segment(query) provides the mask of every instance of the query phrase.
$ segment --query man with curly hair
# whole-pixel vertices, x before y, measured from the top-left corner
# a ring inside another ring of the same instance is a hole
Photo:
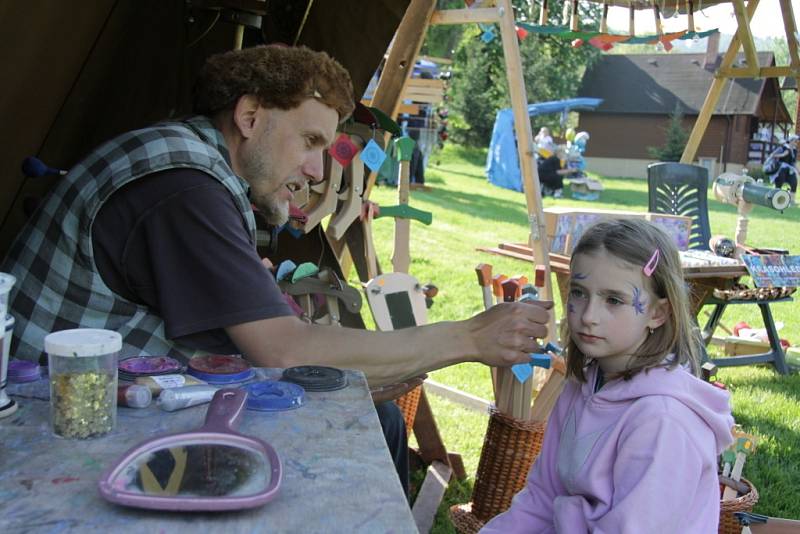
[[[255,245],[256,228],[252,204],[275,226],[286,222],[292,194],[307,183],[323,180],[323,151],[333,142],[337,127],[354,109],[352,84],[345,69],[323,52],[273,45],[228,52],[208,59],[195,88],[195,116],[122,134],[95,149],[60,181],[14,242],[2,268],[18,277],[10,305],[16,318],[14,355],[36,361],[43,354],[43,338],[48,332],[77,327],[107,328],[123,335],[122,357],[150,354],[185,358],[208,353],[241,354],[258,366],[279,367],[315,364],[364,370],[372,387],[394,383],[451,364],[470,360],[504,366],[526,361],[546,332],[549,304],[501,306],[466,320],[384,333],[309,324],[296,317],[283,298],[274,279],[259,257]]]

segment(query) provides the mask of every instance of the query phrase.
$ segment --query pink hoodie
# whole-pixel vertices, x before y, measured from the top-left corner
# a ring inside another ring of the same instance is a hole
[[[541,452],[529,474],[527,486],[515,496],[510,509],[487,523],[480,533],[561,533],[565,534],[596,533],[716,533],[718,528],[720,495],[717,471],[717,456],[733,441],[731,430],[734,423],[729,406],[729,394],[694,377],[680,367],[673,370],[658,368],[637,374],[630,381],[614,380],[593,394],[597,365],[587,368],[587,383],[568,381],[549,419]]]

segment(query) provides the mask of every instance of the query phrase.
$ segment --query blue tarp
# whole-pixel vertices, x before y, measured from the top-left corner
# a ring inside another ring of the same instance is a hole
[[[520,192],[523,190],[514,127],[512,108],[505,108],[497,112],[487,158],[486,173],[489,181],[495,185]],[[589,109],[594,109],[601,103],[603,99],[591,98],[574,98],[569,99],[531,104],[528,107],[529,116],[534,116],[552,113],[565,113],[572,110]]]

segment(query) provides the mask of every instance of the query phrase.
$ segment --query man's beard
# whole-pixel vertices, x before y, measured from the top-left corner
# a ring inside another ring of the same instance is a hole
[[[262,154],[249,150],[242,153],[241,173],[243,178],[250,183],[251,192],[254,188],[253,184],[270,187],[281,181],[270,174],[271,165],[269,159]],[[289,217],[289,204],[277,198],[281,185],[277,190],[267,193],[260,193],[256,191],[257,196],[251,198],[252,203],[256,206],[268,224],[275,226],[280,226],[286,223]]]
[[[289,217],[289,203],[278,200],[274,194],[268,194],[254,199],[254,203],[267,223],[274,226],[280,226],[286,223]]]

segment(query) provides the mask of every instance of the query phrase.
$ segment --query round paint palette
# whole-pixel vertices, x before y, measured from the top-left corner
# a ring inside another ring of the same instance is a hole
[[[118,367],[120,379],[133,380],[138,377],[147,376],[154,376],[166,374],[181,373],[184,369],[183,365],[176,359],[166,356],[142,356],[123,359],[119,362]]]
[[[347,379],[345,373],[341,370],[336,368],[321,366],[298,366],[285,369],[282,376],[283,380],[297,384],[307,391],[333,391],[341,389],[347,386]]]
[[[188,365],[188,373],[211,384],[226,384],[248,380],[254,376],[254,371],[246,360],[240,357],[228,355],[207,355],[191,358]]]
[[[283,411],[298,408],[304,404],[305,391],[302,387],[294,383],[271,380],[264,380],[249,383],[242,388],[248,392],[247,403],[247,408],[259,411]]]
[[[10,382],[19,383],[30,382],[38,380],[41,378],[41,368],[37,363],[24,360],[11,360],[8,364],[7,373],[7,377]]]

